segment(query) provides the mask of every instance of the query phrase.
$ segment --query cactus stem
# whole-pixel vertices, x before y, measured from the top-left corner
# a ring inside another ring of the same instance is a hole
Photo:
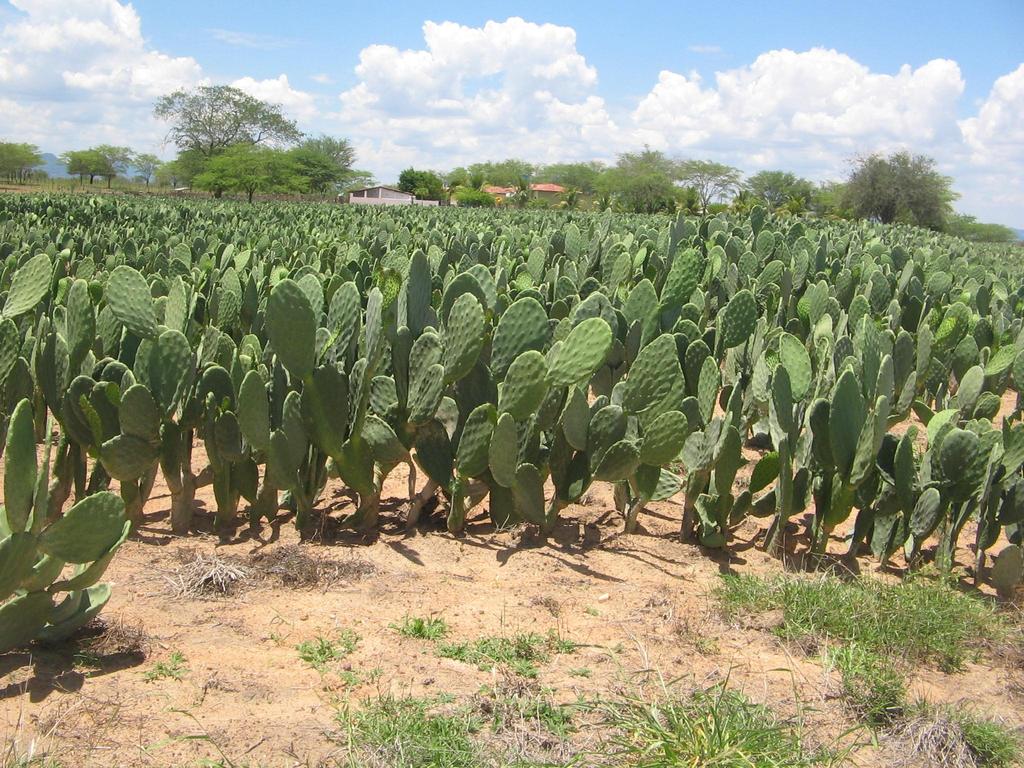
[[[428,479],[423,489],[412,497],[406,526],[409,530],[417,525],[423,508],[428,501],[434,497],[439,486],[435,481]]]

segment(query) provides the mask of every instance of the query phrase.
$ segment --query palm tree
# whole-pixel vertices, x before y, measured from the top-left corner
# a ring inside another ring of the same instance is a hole
[[[580,201],[581,193],[579,189],[575,187],[568,187],[562,195],[562,200],[563,206],[567,209],[576,209],[578,206]]]

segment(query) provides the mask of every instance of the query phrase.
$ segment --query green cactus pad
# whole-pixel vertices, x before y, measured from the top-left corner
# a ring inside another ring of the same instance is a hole
[[[489,454],[491,439],[498,417],[497,411],[492,403],[483,403],[475,408],[469,415],[461,434],[456,454],[456,464],[461,475],[468,477],[474,477],[484,474],[489,466]]]
[[[639,458],[642,463],[653,466],[662,466],[667,465],[678,457],[689,433],[689,426],[685,415],[679,411],[667,411],[659,416],[647,427],[641,444]]]
[[[812,371],[810,357],[804,344],[797,337],[784,332],[779,338],[779,352],[780,362],[786,369],[789,376],[792,395],[795,401],[799,401],[808,393],[812,379]]]
[[[563,434],[571,447],[581,451],[586,449],[590,418],[590,410],[585,392],[581,388],[573,387],[569,391],[560,419]]]
[[[301,381],[312,372],[315,360],[315,343],[317,324],[313,309],[306,294],[298,284],[289,278],[278,283],[271,292],[267,302],[266,327],[270,343],[278,358],[294,380]]]
[[[857,448],[857,443],[867,416],[865,404],[856,375],[847,369],[840,377],[833,392],[829,413],[829,442],[834,462],[840,475],[847,478],[852,468]]]
[[[630,368],[622,390],[622,408],[630,413],[639,413],[660,402],[681,382],[682,374],[678,360],[675,338],[672,334],[662,334],[642,349]]]
[[[304,426],[309,438],[321,451],[330,456],[338,455],[347,436],[349,424],[349,383],[347,377],[332,365],[325,365],[317,368],[307,382],[302,393],[301,404],[301,412]]]
[[[153,300],[148,283],[143,275],[133,268],[126,265],[121,265],[114,269],[109,278],[105,290],[106,299],[116,318],[131,332],[140,338],[156,338],[158,331],[158,326]]]
[[[518,441],[516,423],[511,414],[503,413],[498,418],[491,436],[488,452],[488,464],[492,475],[498,484],[510,489],[514,483],[518,457]]]
[[[454,460],[451,442],[446,429],[441,422],[436,419],[432,419],[418,429],[415,445],[415,453],[416,461],[429,478],[444,488],[448,488],[452,478]]]
[[[600,318],[589,318],[573,328],[561,344],[550,365],[549,376],[551,383],[556,386],[569,386],[590,377],[605,360],[612,343],[612,335],[608,324]]]
[[[120,497],[110,492],[104,491],[87,497],[77,503],[63,516],[45,528],[39,536],[39,549],[68,563],[87,563],[101,558],[121,536],[126,519],[124,503]]]
[[[168,330],[159,335],[151,351],[148,368],[149,384],[154,397],[166,416],[172,415],[194,380],[195,376],[195,357],[187,339],[180,331]]]
[[[133,481],[140,477],[156,463],[158,456],[158,449],[154,443],[129,434],[122,434],[105,441],[100,448],[99,457],[104,467],[111,477],[120,481]]]
[[[239,389],[238,400],[238,413],[239,425],[246,442],[256,450],[264,453],[269,450],[271,429],[268,397],[265,383],[258,371],[252,370],[246,374]]]
[[[0,541],[0,602],[5,600],[18,589],[20,585],[31,572],[36,559],[36,537],[30,533],[20,531],[11,534]]]
[[[156,443],[160,437],[160,410],[149,389],[142,385],[137,384],[128,388],[122,395],[119,410],[119,419],[122,433],[149,442]]]
[[[444,348],[442,361],[444,368],[444,378],[446,383],[451,384],[469,373],[481,351],[485,340],[484,325],[484,311],[479,302],[473,294],[467,293],[459,297],[453,304],[444,333]]]
[[[546,378],[548,372],[546,362],[542,354],[534,350],[529,350],[520,354],[509,367],[500,390],[498,412],[508,412],[517,420],[521,421],[526,419],[538,409],[547,394],[548,388]]]
[[[758,314],[756,300],[749,290],[744,289],[736,293],[730,300],[718,317],[718,326],[719,342],[722,349],[729,349],[745,342],[755,330]]]
[[[619,482],[627,480],[637,468],[640,463],[640,451],[632,440],[619,440],[604,451],[598,464],[593,474],[595,478],[608,482]]]
[[[523,297],[512,303],[500,316],[494,334],[490,362],[491,371],[496,378],[501,379],[514,359],[527,350],[543,351],[550,337],[550,333],[547,315],[540,303],[532,297]]]
[[[531,464],[525,463],[517,468],[511,488],[517,513],[523,519],[539,525],[545,525],[547,521],[544,506],[544,494],[543,479],[538,468]]]
[[[49,255],[40,252],[15,271],[2,312],[4,318],[16,318],[34,308],[50,290],[52,274],[52,266]]]
[[[938,527],[944,508],[940,492],[937,488],[931,487],[924,490],[918,498],[910,516],[910,530],[915,539],[920,542],[925,540]]]
[[[20,596],[0,606],[0,652],[1,654],[30,642],[46,624],[53,608],[53,598],[46,592],[34,591]]]
[[[689,301],[700,280],[702,269],[701,257],[695,249],[690,248],[676,254],[668,273],[661,294],[661,303],[663,307],[681,307]]]
[[[24,531],[28,524],[35,491],[37,468],[36,448],[32,406],[28,400],[22,400],[17,405],[9,423],[4,456],[4,511],[6,519],[6,530],[12,532]]]

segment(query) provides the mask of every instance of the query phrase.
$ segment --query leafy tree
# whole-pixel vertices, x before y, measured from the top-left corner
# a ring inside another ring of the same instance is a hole
[[[107,187],[111,187],[112,179],[118,175],[125,173],[133,159],[134,153],[130,148],[110,145],[100,145],[91,149],[101,158],[100,165],[103,169],[96,174],[106,177]]]
[[[284,116],[280,106],[261,101],[232,86],[202,86],[190,91],[178,90],[159,99],[154,109],[155,117],[172,123],[167,137],[182,150],[193,150],[208,158],[236,144],[269,144],[292,145],[302,137],[295,123]]]
[[[207,159],[195,150],[187,150],[180,153],[175,160],[161,165],[157,170],[157,178],[160,183],[175,187],[191,184],[194,178],[200,174],[204,169]]]
[[[683,184],[696,190],[701,202],[702,209],[706,212],[710,204],[726,196],[732,195],[739,189],[742,177],[741,172],[733,167],[712,161],[696,160],[687,160],[678,164],[678,178]]]
[[[217,198],[226,191],[244,191],[250,204],[255,193],[304,191],[308,183],[291,157],[285,152],[271,148],[240,144],[230,148],[208,161],[205,170],[194,179],[194,186],[212,191]]]
[[[604,164],[596,161],[587,163],[566,163],[549,165],[539,169],[536,175],[536,181],[555,183],[570,188],[575,188],[584,194],[594,194],[599,176],[604,169]]]
[[[582,198],[582,193],[580,189],[572,186],[568,186],[563,194],[560,202],[562,207],[571,210],[577,209]]]
[[[308,180],[309,190],[323,194],[336,189],[353,173],[352,166],[355,160],[355,150],[346,139],[323,135],[307,138],[289,152],[290,156],[298,166],[300,174]]]
[[[459,187],[455,193],[455,198],[458,205],[464,207],[494,207],[496,203],[494,197],[486,192],[468,187]]]
[[[846,186],[846,201],[858,217],[877,220],[883,223],[902,222],[934,229],[942,229],[948,216],[952,213],[951,203],[957,196],[951,189],[952,179],[937,172],[935,160],[926,156],[900,151],[885,157],[877,154],[856,158]]]
[[[515,159],[508,159],[498,162],[477,163],[469,166],[468,171],[471,178],[478,174],[483,177],[483,183],[508,187],[515,186],[524,180],[528,182],[532,179],[536,171],[536,166],[524,161]]]
[[[0,176],[4,177],[13,181],[24,181],[32,172],[36,168],[44,164],[38,149],[35,145],[24,143],[0,142]]]
[[[945,230],[955,236],[974,242],[1011,243],[1018,241],[1017,233],[1012,229],[1003,225],[979,222],[975,217],[964,214],[952,214],[947,218]]]
[[[744,186],[753,196],[762,200],[772,209],[782,207],[790,198],[803,198],[805,202],[813,200],[815,188],[813,183],[790,172],[778,170],[766,170],[758,173],[748,178]]]
[[[349,173],[339,186],[339,192],[344,192],[373,186],[378,183],[372,173],[368,171],[353,169]]]
[[[637,213],[651,213],[675,211],[677,190],[674,184],[675,164],[661,152],[645,148],[642,152],[626,153],[619,156],[616,166],[603,172],[598,179],[596,186],[599,194],[615,197],[625,211]]]
[[[84,177],[88,175],[90,184],[94,183],[95,176],[106,176],[108,172],[113,171],[109,167],[107,158],[95,149],[89,149],[64,152],[60,157],[61,162],[65,164],[68,174],[79,175],[80,180],[84,182]]]
[[[152,154],[143,153],[134,155],[131,163],[138,173],[138,176],[144,180],[147,188],[162,163],[158,157]]]
[[[431,171],[418,171],[411,167],[404,170],[399,176],[398,187],[402,191],[413,194],[419,199],[440,201],[446,198],[445,183],[439,175]]]

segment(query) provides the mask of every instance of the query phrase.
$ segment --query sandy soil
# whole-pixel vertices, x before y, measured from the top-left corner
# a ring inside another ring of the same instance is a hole
[[[655,669],[664,677],[701,685],[728,677],[731,685],[787,714],[801,712],[810,733],[826,742],[854,727],[822,662],[770,634],[772,616],[740,627],[723,621],[710,594],[723,573],[778,574],[781,564],[761,551],[762,521],[747,521],[736,530],[728,552],[704,550],[677,540],[682,499],[652,505],[637,535],[623,535],[607,484],[595,484],[585,505],[569,507],[552,540],[540,543],[525,529],[496,533],[476,509],[462,537],[446,533],[440,513],[409,533],[404,527],[406,476],[400,467],[385,486],[381,534],[367,539],[327,526],[321,541],[299,549],[338,571],[327,583],[312,587],[287,586],[260,574],[266,557],[299,543],[290,520],[252,535],[245,529],[225,545],[211,532],[173,538],[165,520],[170,501],[159,479],[140,532],[125,544],[107,574],[116,589],[104,615],[106,623],[144,629],[146,657],[114,647],[89,660],[70,651],[40,649],[0,656],[0,748],[12,741],[53,754],[65,766],[186,766],[205,760],[258,766],[329,765],[342,748],[337,709],[380,693],[469,696],[499,681],[494,672],[436,656],[430,643],[400,636],[392,626],[407,616],[443,616],[455,641],[520,632],[555,633],[580,645],[574,653],[555,655],[540,668],[539,683],[563,703],[604,698]],[[928,668],[915,675],[911,689],[936,702],[965,702],[1016,727],[1024,725],[1024,680],[1019,660],[993,658],[950,676]],[[198,553],[227,558],[251,570],[234,593],[218,598],[178,596],[173,585],[183,564]],[[345,661],[321,674],[298,658],[297,644],[349,630],[358,634],[358,647]],[[177,652],[184,657],[182,677],[147,680],[147,673]],[[332,483],[322,504],[337,518],[350,502]],[[852,753],[855,765],[885,765],[877,749],[866,745]],[[888,578],[868,556],[846,561],[853,570]],[[209,487],[199,494],[200,507],[213,510]],[[957,561],[967,567],[973,556],[963,549]],[[842,542],[834,540],[830,551],[843,552]]]

